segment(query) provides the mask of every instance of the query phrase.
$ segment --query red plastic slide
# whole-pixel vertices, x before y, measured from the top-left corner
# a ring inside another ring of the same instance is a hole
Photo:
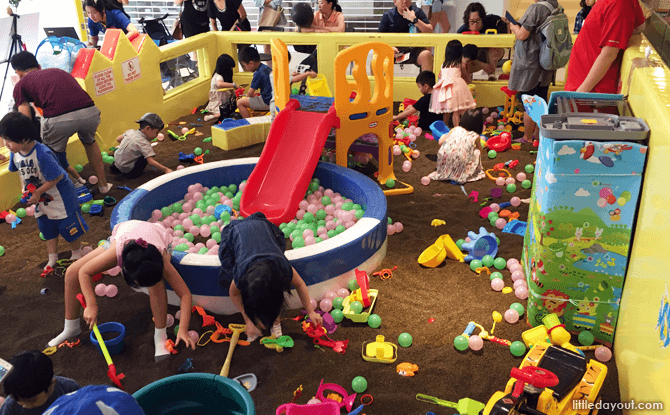
[[[331,128],[339,126],[339,120],[333,106],[326,114],[309,112],[297,111],[300,106],[297,100],[291,99],[283,110],[278,113],[272,125],[266,142],[258,163],[249,177],[240,202],[240,209],[242,216],[246,217],[256,212],[263,212],[270,221],[278,225],[292,220],[298,209],[298,205],[305,195]]]

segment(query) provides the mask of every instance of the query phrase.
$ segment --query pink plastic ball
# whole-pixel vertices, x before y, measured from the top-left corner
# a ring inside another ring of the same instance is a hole
[[[423,131],[421,127],[415,127],[414,132],[414,133],[416,136],[420,136],[421,135]]]
[[[208,225],[202,225],[199,231],[200,235],[206,238],[210,236],[211,234],[211,230]]]
[[[495,291],[501,291],[504,287],[504,282],[502,279],[498,278],[494,278],[491,282],[490,284],[492,289]]]
[[[320,404],[321,402],[320,400],[316,398],[312,398],[307,402],[307,406],[308,405]]]
[[[306,246],[313,245],[316,243],[316,240],[314,236],[309,236],[304,238],[305,244]]]
[[[246,181],[241,183],[240,184],[238,190],[241,192],[243,192],[245,187],[246,187]]]
[[[601,362],[607,362],[611,359],[612,355],[612,353],[610,349],[604,346],[598,346],[595,351],[595,358]]]
[[[411,155],[411,156],[413,159],[417,159],[420,155],[420,151],[418,150],[414,150]]]
[[[108,274],[112,276],[117,276],[121,271],[121,267],[117,266],[116,266],[107,271]]]
[[[194,247],[190,247],[188,250],[189,253],[193,253],[194,254],[198,252],[198,249]]]
[[[355,225],[356,223],[356,222],[352,220],[350,221],[346,221],[344,224],[345,228],[348,229]]]
[[[399,222],[395,222],[393,225],[395,229],[395,233],[400,233],[403,231],[404,227],[404,225],[403,224]]]
[[[493,117],[490,116],[486,118],[486,123],[490,124],[493,123],[494,119],[493,121]]]
[[[171,314],[167,314],[166,319],[166,326],[167,328],[171,327],[174,323],[175,319]]]
[[[518,270],[513,272],[512,273],[511,277],[513,281],[522,280],[525,278],[524,274],[522,271]]]
[[[310,298],[310,304],[312,309],[315,310],[316,310],[317,306],[318,305],[316,300],[312,298]]]
[[[105,290],[105,294],[106,296],[111,298],[116,296],[118,293],[118,289],[116,285],[112,284],[111,284],[107,286]]]
[[[199,242],[195,244],[195,248],[200,249],[206,246],[204,245],[206,244]]]
[[[527,289],[527,284],[525,280],[523,279],[518,279],[514,281],[513,288],[515,290],[519,287],[526,287]]]
[[[98,177],[94,175],[91,175],[88,180],[90,184],[94,185],[98,183]]]
[[[410,134],[408,138],[409,138],[410,142],[415,142],[416,140],[416,135],[414,134]]]
[[[178,165],[176,169],[176,170],[180,170],[185,168],[186,167],[182,165]]]
[[[496,185],[501,186],[505,185],[505,178],[501,177],[497,177],[495,181]]]
[[[84,246],[82,249],[82,253],[85,255],[93,251],[93,248],[90,246]]]
[[[512,309],[507,309],[509,310],[505,311],[504,316],[505,320],[510,324],[514,324],[518,322],[519,318],[519,315],[517,311]]]
[[[401,140],[403,137],[403,132],[399,131],[396,134],[395,138],[398,140]]]
[[[314,214],[318,211],[316,204],[309,204],[307,210],[307,212]]]
[[[326,223],[326,229],[329,230],[334,230],[336,227],[336,223],[331,220]]]
[[[483,345],[483,341],[481,337],[477,335],[471,335],[468,340],[469,346],[473,351],[477,351],[482,349]]]
[[[335,213],[336,209],[334,205],[333,204],[329,204],[324,207],[324,210],[327,215],[332,215]]]
[[[496,213],[500,211],[500,207],[497,203],[493,203],[488,207],[492,210],[490,211],[496,212]]]
[[[321,310],[325,312],[329,312],[332,308],[333,304],[332,305],[332,300],[327,298],[322,299],[319,306]]]
[[[387,235],[390,236],[394,235],[395,233],[395,227],[392,225],[387,225]]]
[[[523,272],[523,268],[521,264],[517,262],[509,267],[510,272],[515,273],[513,272],[519,271]]]
[[[306,211],[303,210],[301,209],[296,213],[296,217],[298,220],[302,220],[303,219],[306,212]]]
[[[160,210],[156,209],[157,210],[152,211],[152,219],[157,220],[161,219],[162,217],[162,213]]]
[[[331,300],[331,301],[337,297],[337,296],[336,292],[332,291],[329,291],[324,294],[324,298],[327,299]]]
[[[8,214],[7,216],[6,214],[5,221],[8,223],[13,223],[18,218],[13,214]]]
[[[515,184],[516,182],[516,181],[513,177],[509,177],[505,179],[505,184],[507,185],[511,184]]]
[[[35,205],[30,205],[27,209],[26,207],[26,212],[28,216],[34,216],[35,212]]]
[[[203,213],[207,213],[209,215],[213,215],[215,212],[215,206],[211,205],[209,206],[207,206],[206,211]]]
[[[188,332],[188,336],[194,341],[192,342],[197,342],[199,339],[199,335],[196,331],[192,330]]]
[[[188,134],[189,129],[187,127],[183,127],[181,130],[181,132],[184,136],[187,132]]]
[[[488,107],[483,107],[481,111],[482,111],[482,113],[486,115],[487,114],[488,114],[490,110],[489,109]]]
[[[408,160],[404,162],[402,166],[402,170],[405,172],[409,172],[410,171],[412,167],[412,163]]]
[[[193,225],[188,229],[190,234],[191,233],[194,236],[198,236],[200,232],[200,228],[197,226]]]
[[[309,203],[305,200],[301,200],[299,203],[299,209],[304,210],[306,210],[309,205]]]
[[[159,133],[156,138],[157,138],[158,141],[163,141],[165,137],[163,133]]]
[[[187,192],[191,194],[195,193],[197,190],[197,186],[195,185],[189,185],[187,189]]]
[[[179,310],[175,313],[174,317],[176,320],[180,320],[181,316],[181,310]]]
[[[505,219],[503,218],[498,218],[495,223],[496,228],[501,229],[501,230],[505,227],[507,223]]]
[[[203,212],[200,208],[196,208],[193,210],[193,214],[198,214],[196,215],[202,216]]]
[[[303,238],[310,237],[314,237],[314,233],[312,229],[305,229],[302,234]]]
[[[203,199],[203,194],[200,192],[198,191],[193,194],[193,201],[197,202]]]
[[[394,145],[393,148],[393,154],[394,156],[398,156],[402,154],[402,152],[399,146],[398,145]]]
[[[182,230],[175,230],[173,236],[179,239],[181,239],[183,237],[184,233]]]
[[[101,283],[96,285],[94,290],[96,295],[99,296],[104,296],[107,287],[105,284]]]
[[[425,176],[421,178],[421,184],[425,186],[428,186],[430,184],[431,180],[428,176]]]
[[[510,199],[510,202],[512,206],[517,207],[521,204],[521,200],[520,198],[515,196]]]
[[[507,260],[507,265],[508,269],[512,267],[511,266],[515,264],[519,264],[519,261],[515,258],[511,258]]]
[[[349,296],[350,294],[349,290],[345,288],[339,288],[337,292],[337,296],[340,297],[345,298]]]
[[[213,239],[208,239],[205,245],[206,247],[210,249],[216,245],[216,241]]]
[[[494,111],[494,112],[491,113],[491,117],[496,118],[497,118],[499,114],[498,113]]]
[[[527,298],[528,296],[528,291],[527,287],[521,286],[516,289],[515,290],[515,294],[517,298],[522,299],[522,300]]]
[[[516,180],[520,182],[523,182],[527,177],[525,173],[521,172],[519,172],[516,176]]]

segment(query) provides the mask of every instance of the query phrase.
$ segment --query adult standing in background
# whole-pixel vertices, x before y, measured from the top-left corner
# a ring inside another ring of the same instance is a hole
[[[341,6],[338,4],[338,0],[319,0],[318,3],[319,10],[314,13],[314,18],[311,27],[307,28],[301,28],[300,32],[315,32],[320,33],[341,32],[345,32],[345,24],[344,17]]]
[[[645,21],[643,13],[638,0],[598,0],[591,10],[588,18],[584,22],[579,35],[574,44],[570,58],[565,90],[581,92],[616,93],[621,61],[622,51],[627,48],[632,35],[643,30]]]
[[[421,10],[429,17],[429,21],[435,31],[439,22],[442,33],[448,33],[451,28],[446,11],[446,6],[444,3],[448,0],[424,0],[420,2],[421,4]]]
[[[246,10],[242,4],[242,0],[210,0],[208,7],[208,16],[210,20],[211,27],[213,31],[230,31],[236,23],[241,30],[250,31],[250,25],[247,19]],[[221,23],[221,29],[218,28],[217,21]]]
[[[378,31],[384,33],[433,33],[433,27],[424,12],[409,0],[394,0],[394,8],[384,13],[378,27]],[[433,55],[429,49],[418,47],[403,47],[399,48],[393,47],[396,57],[409,53],[409,58],[404,63],[413,64],[421,68],[422,71],[433,71]]]
[[[180,15],[180,23],[183,35],[186,38],[194,36],[199,34],[208,32],[210,30],[208,12],[208,4],[209,0],[174,0],[174,5],[182,5],[183,9]]]
[[[118,9],[114,9],[106,10],[105,4],[105,0],[85,0],[84,7],[88,17],[88,27],[90,36],[89,45],[96,47],[98,42],[98,35],[100,32],[105,33],[107,29],[112,28],[122,29],[124,33],[133,32],[138,32],[138,29],[132,24],[130,20],[124,12]]]

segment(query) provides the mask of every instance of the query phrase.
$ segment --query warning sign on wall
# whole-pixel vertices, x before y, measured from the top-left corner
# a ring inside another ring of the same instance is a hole
[[[136,80],[141,77],[141,73],[139,59],[138,57],[134,57],[134,58],[127,60],[122,63],[122,66],[124,81],[127,84]]]
[[[95,73],[93,75],[94,84],[95,88],[96,96],[99,96],[115,90],[115,84],[112,67]]]

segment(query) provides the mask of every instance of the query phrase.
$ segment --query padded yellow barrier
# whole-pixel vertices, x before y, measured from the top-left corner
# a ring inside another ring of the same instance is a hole
[[[211,132],[213,145],[227,151],[250,146],[256,144],[265,142],[268,136],[271,124],[270,115],[259,117],[254,117],[247,119],[250,124],[227,130],[213,126]]]
[[[644,50],[648,43],[637,36],[637,41],[624,54],[622,72],[622,93],[629,95],[629,103],[635,115],[644,119],[651,128],[646,169],[644,177],[639,210],[622,299],[614,346],[622,402],[663,402],[663,412],[667,412],[670,401],[670,306],[670,281],[667,257],[670,244],[670,188],[667,183],[670,172],[670,70],[661,62],[657,53],[653,53],[649,61],[644,60]],[[640,408],[624,412],[635,415],[655,412]]]

